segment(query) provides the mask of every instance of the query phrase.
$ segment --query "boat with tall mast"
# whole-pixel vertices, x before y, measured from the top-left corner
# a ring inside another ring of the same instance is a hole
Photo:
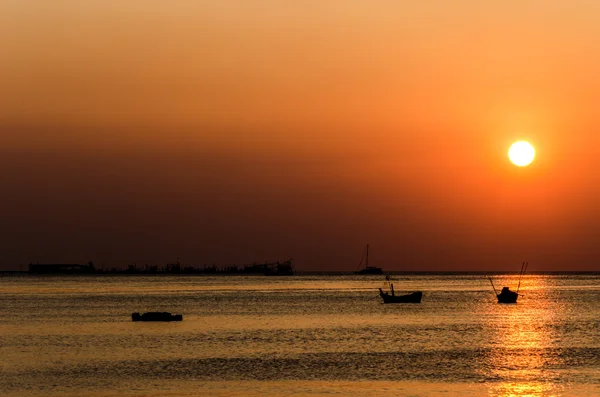
[[[528,266],[528,262],[523,262],[522,265],[519,278],[518,287],[516,292],[510,290],[509,287],[503,287],[500,293],[497,292],[493,283],[492,278],[488,277],[489,280],[492,285],[498,301],[498,303],[509,304],[516,304],[519,294],[520,286],[522,277],[526,270]]]
[[[378,275],[383,274],[382,268],[373,266],[369,266],[369,244],[367,244],[364,252],[358,267],[359,270],[354,273],[360,275]],[[363,259],[365,262],[365,267],[361,268],[363,263]]]

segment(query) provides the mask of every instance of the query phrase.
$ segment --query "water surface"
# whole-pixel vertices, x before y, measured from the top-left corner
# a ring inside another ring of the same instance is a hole
[[[486,277],[473,275],[425,276],[394,276],[397,292],[423,290],[422,304],[381,304],[376,289],[385,286],[381,276],[296,276],[292,277],[230,276],[122,276],[0,277],[0,337],[2,374],[0,386],[4,396],[194,396],[202,394],[219,396],[340,395],[360,396],[379,395],[582,395],[600,394],[600,310],[597,303],[600,292],[600,275],[530,275],[523,278],[518,305],[498,305]],[[130,316],[133,311],[167,311],[184,314],[184,322],[162,323],[133,323]],[[516,288],[517,276],[496,276],[496,285]]]

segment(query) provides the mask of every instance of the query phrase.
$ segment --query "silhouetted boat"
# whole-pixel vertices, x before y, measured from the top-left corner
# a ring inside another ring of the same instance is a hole
[[[383,292],[381,288],[379,288],[380,295],[383,300],[383,303],[420,303],[422,298],[422,291],[416,291],[409,294],[401,295],[396,295],[394,290],[393,283],[390,283],[391,294],[387,292]],[[388,274],[385,279],[389,282],[390,279]]]
[[[382,268],[373,266],[369,266],[368,262],[369,250],[369,244],[367,244],[359,265],[359,270],[355,273],[359,275],[378,275],[383,274]],[[365,267],[361,269],[360,268],[365,258],[366,258],[365,263]]]
[[[510,290],[509,287],[503,287],[500,294],[497,294],[498,303],[505,303],[507,304],[516,303],[516,302],[518,298],[518,293]]]
[[[497,299],[498,303],[509,304],[516,304],[519,294],[521,279],[528,265],[528,262],[523,262],[522,265],[519,280],[518,287],[516,292],[510,290],[509,287],[503,287],[500,293],[498,294],[493,283],[492,278],[488,277],[496,294]]]
[[[29,264],[29,273],[38,274],[91,274],[96,272],[93,263],[90,261],[87,265],[75,264],[32,264],[34,263]]]
[[[136,322],[137,321],[148,321],[161,322],[178,321],[182,321],[183,317],[181,314],[172,315],[171,313],[167,312],[147,312],[142,314],[135,312],[137,313],[132,313],[132,321]]]

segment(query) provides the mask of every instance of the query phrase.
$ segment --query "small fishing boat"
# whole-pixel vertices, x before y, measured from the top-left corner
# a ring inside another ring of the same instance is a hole
[[[498,303],[502,303],[509,304],[516,303],[516,302],[518,298],[518,292],[511,291],[508,287],[503,287],[500,294],[497,294]]]
[[[392,283],[389,283],[389,275],[385,277],[390,286],[391,293],[383,292],[381,288],[379,288],[380,295],[383,300],[383,303],[420,303],[422,298],[422,291],[416,291],[409,294],[401,295],[395,295],[394,287]]]
[[[383,274],[383,272],[382,268],[373,266],[369,266],[369,244],[367,244],[366,247],[365,252],[364,252],[358,267],[359,267],[359,270],[355,272],[355,274],[360,275],[378,275]],[[361,269],[362,263],[363,265],[363,260],[365,260],[365,267]]]
[[[496,295],[498,303],[509,304],[513,304],[517,303],[517,300],[519,296],[520,285],[521,283],[521,279],[527,268],[529,262],[523,262],[522,264],[517,291],[511,291],[509,287],[503,287],[500,293],[498,293],[493,283],[492,278],[488,277]]]
[[[137,312],[132,314],[132,321],[137,322],[135,321],[139,321],[150,322],[148,321],[159,322],[182,321],[183,317],[181,314],[177,314],[173,315],[168,312],[148,312],[141,314]]]

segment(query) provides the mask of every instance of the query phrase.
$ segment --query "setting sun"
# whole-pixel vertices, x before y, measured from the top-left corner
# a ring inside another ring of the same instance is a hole
[[[534,159],[535,155],[535,149],[529,142],[525,141],[518,141],[513,143],[508,152],[509,160],[514,164],[521,167],[529,165]]]

